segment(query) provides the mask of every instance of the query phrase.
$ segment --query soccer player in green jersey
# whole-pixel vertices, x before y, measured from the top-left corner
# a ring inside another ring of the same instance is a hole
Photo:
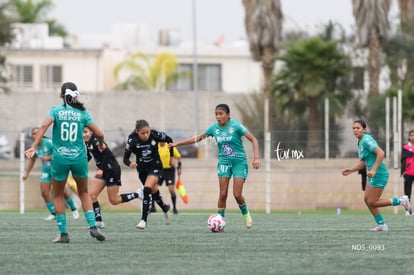
[[[98,139],[101,147],[103,146],[104,138],[102,131],[97,127],[89,113],[78,99],[79,93],[75,84],[71,82],[62,83],[60,95],[64,103],[52,107],[49,111],[47,117],[42,124],[38,134],[32,146],[25,153],[28,158],[32,158],[41,141],[42,137],[50,125],[53,125],[53,134],[52,141],[53,145],[52,166],[52,184],[54,192],[54,203],[56,215],[56,220],[60,234],[53,242],[58,243],[69,243],[69,236],[67,230],[65,209],[64,202],[64,190],[67,178],[70,171],[77,184],[78,195],[81,201],[85,217],[88,223],[90,230],[90,235],[100,241],[105,241],[105,236],[96,228],[96,221],[90,197],[88,193],[88,163],[86,149],[83,138],[83,130],[87,125]]]
[[[218,104],[215,109],[215,114],[217,122],[213,124],[203,133],[197,136],[193,137],[174,143],[169,144],[170,147],[192,144],[200,141],[210,136],[214,138],[218,147],[218,162],[217,167],[219,182],[218,212],[221,216],[225,217],[226,204],[230,180],[233,175],[233,195],[244,217],[247,228],[252,228],[253,222],[242,193],[244,184],[248,175],[248,167],[246,154],[242,142],[242,136],[246,137],[252,144],[254,153],[252,165],[254,169],[260,168],[259,153],[259,147],[257,139],[238,121],[230,118],[230,107],[226,104]]]
[[[365,190],[364,196],[364,200],[373,217],[377,224],[377,226],[369,230],[375,232],[384,231],[388,231],[388,226],[385,222],[378,208],[382,207],[402,205],[407,211],[410,207],[408,198],[406,195],[399,198],[395,197],[390,199],[385,199],[381,198],[384,189],[389,179],[389,173],[387,167],[383,161],[385,153],[378,145],[375,139],[370,134],[366,132],[367,124],[362,120],[355,120],[352,127],[354,136],[358,139],[358,155],[360,159],[358,163],[354,167],[345,169],[341,171],[342,175],[346,176],[361,169],[366,165],[368,179]]]
[[[45,202],[46,206],[50,213],[50,215],[44,220],[55,220],[56,215],[53,202],[50,195],[51,185],[51,169],[52,149],[53,145],[50,139],[46,137],[42,137],[41,142],[37,148],[34,156],[30,159],[26,170],[22,178],[23,180],[27,179],[34,165],[37,157],[41,160],[42,164],[40,179],[40,187],[41,195]],[[73,218],[78,219],[79,217],[79,213],[74,202],[72,197],[66,189],[65,190],[64,195],[65,201],[71,209]],[[39,131],[39,127],[34,127],[31,132],[33,140],[35,139]]]

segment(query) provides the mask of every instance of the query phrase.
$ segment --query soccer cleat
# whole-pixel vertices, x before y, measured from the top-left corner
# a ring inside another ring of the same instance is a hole
[[[76,209],[72,211],[73,220],[74,219],[76,220],[79,219],[79,215],[80,217],[78,210]]]
[[[105,240],[105,236],[95,227],[91,227],[90,230],[90,235],[95,238],[99,241],[101,241],[101,242]]]
[[[145,229],[146,225],[146,221],[142,220],[140,220],[140,221],[136,226],[136,228],[141,229]]]
[[[245,223],[247,228],[251,228],[253,225],[253,223],[250,213],[245,214],[247,215],[243,215],[244,217]]]
[[[98,228],[102,228],[100,229],[105,228],[105,225],[103,221],[96,221],[96,227]]]
[[[412,216],[412,212],[408,211],[406,211],[405,216]]]
[[[381,224],[383,225],[379,225],[369,230],[369,231],[374,232],[388,231],[388,225],[386,224]]]
[[[139,199],[143,200],[144,196],[143,189],[141,188],[139,188],[136,193],[138,194],[138,199]]]
[[[408,198],[409,197],[405,195],[399,198],[400,204],[400,205],[404,207],[406,211],[410,211],[411,209],[410,203]]]
[[[55,220],[56,216],[55,218],[55,215],[50,214],[49,216],[44,219],[45,220]]]
[[[51,242],[56,243],[68,243],[70,242],[69,235],[67,234],[60,234]]]

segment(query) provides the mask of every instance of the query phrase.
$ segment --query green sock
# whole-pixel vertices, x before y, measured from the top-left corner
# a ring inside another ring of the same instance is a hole
[[[59,232],[62,233],[67,233],[66,218],[66,214],[56,214],[56,220],[58,227]]]
[[[76,207],[72,198],[73,197],[69,197],[69,198],[65,200],[66,202],[70,207],[72,211],[76,210]]]
[[[84,213],[85,217],[86,220],[90,228],[96,226],[96,223],[95,214],[93,210],[89,210]]]
[[[374,218],[376,222],[378,225],[382,225],[386,223],[385,222],[381,214],[377,214],[379,215],[374,216]]]
[[[219,208],[217,212],[217,213],[223,217],[225,217],[225,208]]]
[[[396,206],[400,205],[400,199],[395,197],[393,198],[391,198],[391,200],[392,206]]]
[[[249,212],[247,208],[247,204],[245,203],[240,205],[239,206],[239,207],[241,211],[241,212],[243,215],[247,215]]]
[[[51,200],[51,202],[47,202],[46,205],[47,208],[51,214],[55,214],[54,204]]]

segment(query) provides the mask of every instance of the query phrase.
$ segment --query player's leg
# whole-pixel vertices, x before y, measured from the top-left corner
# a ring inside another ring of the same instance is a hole
[[[54,194],[54,201],[53,199],[55,209],[56,217],[56,221],[60,235],[55,239],[54,238],[53,242],[58,243],[69,243],[69,237],[67,229],[66,216],[65,210],[64,195],[64,191],[66,180],[69,170],[68,166],[64,164],[57,161],[54,161],[52,164],[53,169],[52,170],[52,186]]]
[[[71,166],[72,175],[76,182],[78,193],[81,202],[85,217],[90,229],[90,235],[95,238],[99,241],[105,241],[105,236],[97,229],[96,225],[96,221],[91,199],[88,192],[88,165],[86,157],[85,160]]]
[[[45,220],[54,220],[55,218],[55,211],[54,204],[51,198],[50,193],[51,186],[51,182],[40,182],[40,191],[41,195],[45,202],[46,207],[48,210],[50,214]]]
[[[408,198],[408,200],[410,201],[410,205],[411,207],[411,199],[412,189],[412,185],[414,178],[414,176],[408,175],[404,175],[404,193]],[[410,207],[409,209],[406,212],[406,214],[407,216],[412,215],[412,211]]]
[[[239,207],[244,219],[247,228],[251,228],[253,226],[253,222],[244,197],[243,194],[243,187],[245,182],[245,178],[234,178],[233,189],[233,195]]]
[[[139,194],[136,192],[127,193],[119,194],[119,185],[109,185],[111,186],[107,186],[107,192],[109,200],[112,205],[117,205],[119,204],[128,202],[132,200],[137,199],[139,198]]]
[[[164,214],[165,218],[165,223],[168,224],[170,223],[170,220],[168,212],[170,208],[170,205],[165,203],[161,194],[159,190],[157,181],[154,185],[152,182],[153,186],[152,191],[152,196],[153,204],[155,204],[154,201],[160,206]]]
[[[170,194],[173,207],[173,212],[174,214],[178,214],[178,210],[176,205],[177,197],[176,195],[174,183],[170,184],[172,185],[168,185],[168,189]]]
[[[228,191],[230,179],[229,177],[219,177],[219,195],[217,205],[218,212],[217,213],[221,215],[223,217],[225,217],[226,205],[226,203],[228,195]]]
[[[232,165],[229,163],[219,160],[217,166],[218,175],[219,183],[219,195],[217,204],[218,212],[222,217],[225,217],[226,204],[228,193],[229,184],[232,173],[231,170]]]
[[[163,175],[157,174],[158,173],[154,171],[153,174],[157,179],[157,181],[156,182],[152,180],[149,183],[149,184],[152,188],[152,196],[153,202],[155,201],[161,208],[165,214],[170,208],[170,206],[164,202],[163,198],[159,190],[159,184],[160,180],[163,180]]]
[[[66,186],[65,185],[64,191],[64,195],[65,201],[70,208],[72,212],[72,215],[74,219],[78,219],[79,217],[79,213],[75,204],[72,196],[68,190]]]
[[[174,214],[178,214],[177,208],[176,205],[176,201],[175,184],[175,168],[171,168],[169,169],[165,169],[163,175],[166,185],[169,191],[173,208],[173,212]]]
[[[96,226],[99,228],[104,228],[105,226],[103,222],[101,211],[101,208],[98,199],[99,194],[100,194],[105,187],[106,181],[101,178],[96,178],[96,177],[92,179],[90,188],[89,193],[91,199],[94,212],[96,221]]]
[[[142,214],[140,222],[138,223],[136,227],[140,229],[144,229],[146,226],[146,224],[149,212],[153,198],[152,195],[153,189],[157,189],[158,181],[159,177],[153,174],[150,174],[146,176],[146,177],[144,185],[144,197],[143,201]],[[141,171],[140,174],[140,178],[142,181],[141,177]],[[145,173],[144,170],[142,173]]]

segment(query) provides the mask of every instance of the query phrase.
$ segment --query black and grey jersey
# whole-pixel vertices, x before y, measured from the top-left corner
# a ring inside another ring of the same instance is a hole
[[[142,141],[134,131],[128,137],[123,160],[125,165],[129,166],[131,162],[130,159],[131,154],[135,154],[136,158],[136,162],[138,166],[138,169],[158,163],[161,163],[158,151],[158,142],[164,142],[171,143],[173,142],[172,138],[167,135],[163,132],[151,129],[149,139],[146,141]],[[172,147],[171,149],[171,155],[173,155]]]

